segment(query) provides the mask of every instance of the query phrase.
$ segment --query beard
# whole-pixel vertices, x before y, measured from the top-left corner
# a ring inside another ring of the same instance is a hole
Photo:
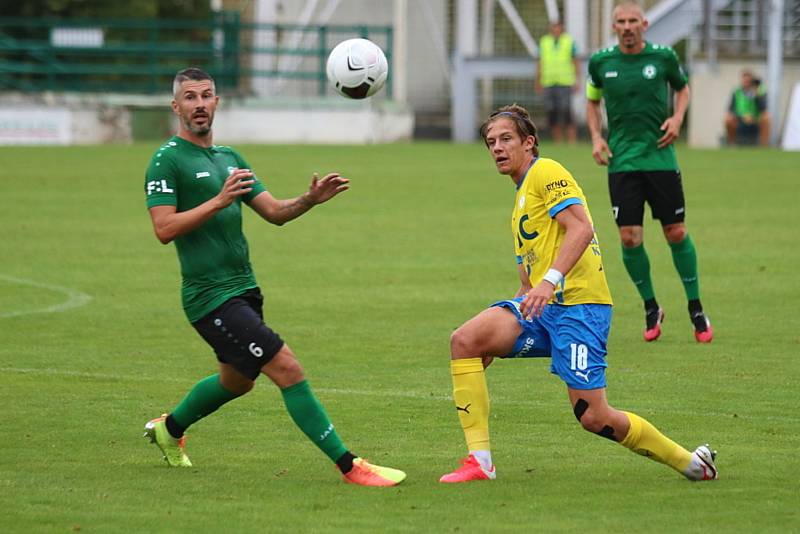
[[[627,48],[631,48],[635,47],[638,43],[637,35],[632,32],[631,33],[623,34],[622,39],[622,45]]]
[[[211,132],[211,128],[214,118],[213,114],[208,114],[206,123],[202,125],[196,125],[192,122],[192,118],[191,116],[184,118],[183,122],[185,129],[192,133],[201,137],[205,137]]]

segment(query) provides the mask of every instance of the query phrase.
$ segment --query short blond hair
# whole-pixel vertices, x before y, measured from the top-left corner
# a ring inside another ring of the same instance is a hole
[[[612,18],[616,18],[616,15],[619,9],[626,8],[635,8],[640,14],[643,20],[645,16],[644,10],[641,5],[637,2],[633,0],[628,0],[616,4],[612,12]]]

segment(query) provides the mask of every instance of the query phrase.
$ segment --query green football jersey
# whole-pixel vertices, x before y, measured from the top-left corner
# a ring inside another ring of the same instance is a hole
[[[249,259],[248,245],[242,230],[242,200],[249,201],[267,189],[256,179],[251,192],[238,199],[193,231],[178,237],[174,240],[181,266],[183,307],[190,322],[195,322],[229,299],[257,285]],[[211,199],[219,193],[225,180],[235,168],[251,168],[234,149],[223,146],[201,147],[175,135],[155,153],[145,174],[145,190],[147,207],[166,205],[175,206],[178,212],[187,211]]]
[[[643,50],[637,54],[623,54],[617,46],[600,50],[591,57],[588,67],[587,96],[592,100],[599,100],[601,94],[605,102],[609,133],[608,144],[613,156],[610,160],[608,172],[661,170],[679,170],[673,144],[658,149],[657,141],[665,133],[659,128],[670,115],[670,109],[668,85],[678,91],[687,84],[687,79],[679,63],[678,57],[671,47],[646,42]]]

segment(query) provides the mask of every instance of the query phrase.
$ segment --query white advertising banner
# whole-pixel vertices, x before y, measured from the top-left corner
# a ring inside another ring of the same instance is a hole
[[[72,141],[72,112],[64,108],[21,108],[17,109],[5,108],[0,108],[0,145],[69,145]]]

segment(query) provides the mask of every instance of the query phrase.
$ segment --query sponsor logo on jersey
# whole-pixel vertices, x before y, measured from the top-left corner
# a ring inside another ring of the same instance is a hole
[[[528,240],[535,239],[539,235],[538,231],[529,232],[525,229],[524,224],[528,221],[529,217],[528,214],[524,214],[519,220],[518,227],[518,232],[524,239]]]
[[[558,188],[564,188],[569,186],[568,182],[564,179],[560,179],[562,180],[557,180],[546,184],[546,191],[551,191]]]
[[[531,266],[537,262],[537,256],[533,250],[528,250],[525,254],[522,259],[524,264],[527,265],[528,274],[530,275]]]
[[[174,193],[174,190],[167,186],[167,182],[164,178],[160,180],[154,180],[147,182],[146,187],[148,197],[154,192],[159,193]]]
[[[643,67],[642,74],[644,78],[649,80],[654,79],[657,73],[657,70],[655,66],[651,64],[647,64],[644,68]]]
[[[562,198],[571,197],[572,193],[568,191],[558,191],[548,200],[548,205],[551,206],[562,199]]]
[[[618,77],[618,72],[616,71],[607,71],[604,76],[606,78],[614,78]]]
[[[202,171],[200,172],[196,172],[196,179],[198,179],[208,177],[210,176],[210,172],[206,171]]]

